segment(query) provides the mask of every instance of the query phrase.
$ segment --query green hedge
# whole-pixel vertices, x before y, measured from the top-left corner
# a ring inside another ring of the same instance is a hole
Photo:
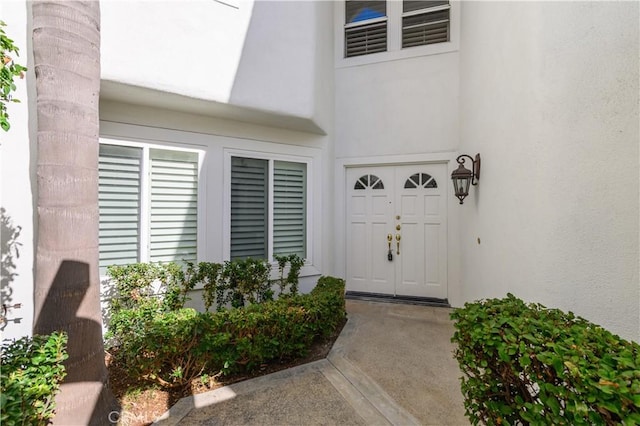
[[[59,389],[60,383],[66,374],[63,362],[68,356],[66,352],[67,336],[63,333],[54,333],[49,336],[41,336],[37,335],[32,338],[25,337],[2,346],[0,360],[0,425],[46,425],[53,418],[55,410],[55,396]]]
[[[321,277],[312,293],[303,295],[287,295],[275,301],[249,305],[243,308],[201,313],[188,308],[165,312],[136,309],[124,310],[120,312],[118,335],[120,346],[113,352],[117,362],[121,363],[134,375],[154,380],[165,386],[182,386],[201,374],[215,375],[221,371],[225,373],[251,370],[270,360],[299,356],[305,355],[315,338],[328,337],[345,318],[344,280],[330,277]]]
[[[542,424],[565,425],[594,424],[640,424],[640,345],[622,339],[582,318],[537,304],[527,304],[510,294],[505,298],[469,303],[451,314],[456,330],[452,341],[457,344],[455,355],[464,374],[461,387],[465,400],[466,413],[473,424]]]

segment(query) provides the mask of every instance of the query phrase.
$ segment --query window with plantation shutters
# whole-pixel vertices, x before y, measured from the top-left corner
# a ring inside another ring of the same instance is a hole
[[[102,275],[106,270],[106,266],[133,263],[139,261],[141,177],[142,149],[108,145],[101,145],[99,151],[99,267]]]
[[[107,267],[113,265],[124,265],[139,262],[197,261],[198,225],[198,192],[199,154],[195,152],[151,148],[147,146],[136,147],[104,144],[100,144],[99,166],[99,213],[100,217],[99,238],[99,258],[100,274],[105,275]]]
[[[250,257],[256,259],[266,259],[268,255],[268,222],[267,218],[268,208],[268,161],[264,160],[236,157],[232,157],[231,170],[231,259],[241,259]]]
[[[446,42],[450,40],[450,6],[449,1],[403,1],[402,30],[402,48],[418,46]]]
[[[345,57],[352,57],[387,51],[387,28],[386,1],[376,0],[347,0],[345,3]]]
[[[307,250],[307,164],[295,162],[239,157],[233,156],[231,160],[230,217],[230,259],[242,259],[250,257],[256,259],[271,259],[276,255],[296,254],[302,258],[306,258]]]
[[[273,187],[274,195],[273,232],[273,255],[281,255],[296,254],[304,259],[306,252],[306,164],[276,161],[274,165],[274,182]]]
[[[197,201],[198,179],[198,157],[197,153],[154,149],[150,149],[150,207],[149,258],[150,262],[187,261],[197,261]]]

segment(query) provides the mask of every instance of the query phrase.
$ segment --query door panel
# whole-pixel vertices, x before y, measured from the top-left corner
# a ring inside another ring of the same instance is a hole
[[[347,233],[346,237],[347,247],[347,288],[352,291],[388,294],[393,291],[395,271],[392,262],[387,261],[387,235],[391,230],[390,218],[392,218],[392,193],[393,177],[392,170],[373,168],[360,168],[347,170]]]
[[[447,297],[446,185],[448,181],[445,164],[351,168],[347,172],[347,290],[355,291],[394,295],[426,297],[443,299]],[[392,237],[393,261],[387,261],[388,247],[387,237],[390,233]],[[398,242],[396,237],[400,238],[398,255]]]

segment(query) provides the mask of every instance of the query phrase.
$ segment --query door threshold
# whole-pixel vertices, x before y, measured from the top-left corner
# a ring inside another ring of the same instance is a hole
[[[426,297],[409,296],[371,293],[352,291],[347,291],[345,297],[347,299],[355,300],[372,301],[391,303],[406,304],[426,306],[445,307],[451,307],[447,299],[430,298]]]

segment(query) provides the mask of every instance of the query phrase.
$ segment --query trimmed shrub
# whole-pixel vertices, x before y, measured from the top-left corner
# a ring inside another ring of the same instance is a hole
[[[13,425],[47,425],[55,414],[55,396],[59,389],[60,383],[66,375],[63,362],[67,357],[66,348],[67,336],[63,333],[54,333],[49,336],[41,336],[37,335],[30,338],[26,337],[2,346],[0,358],[0,424]]]
[[[119,323],[120,345],[114,353],[115,361],[124,364],[133,375],[152,379],[164,386],[183,386],[199,375],[249,371],[271,360],[305,355],[315,339],[329,336],[345,318],[344,280],[322,276],[313,292],[305,295],[293,295],[259,304],[251,304],[243,308],[200,313],[192,309],[182,309],[175,311],[150,313],[139,309],[121,310],[120,315],[128,319]]]
[[[465,400],[466,414],[473,424],[543,424],[566,425],[591,424],[640,424],[640,345],[622,339],[580,317],[536,304],[527,304],[510,294],[505,299],[493,299],[466,304],[451,314],[456,330],[452,341],[457,344],[455,356],[464,375],[461,387]]]
[[[243,260],[226,261],[222,264],[218,263],[204,262],[197,263],[187,262],[185,268],[176,263],[138,263],[120,266],[116,265],[108,267],[107,272],[114,287],[114,296],[109,298],[107,317],[117,320],[118,312],[123,309],[143,309],[161,311],[169,311],[183,308],[189,292],[202,283],[203,297],[206,311],[215,306],[217,310],[223,310],[230,306],[237,307],[273,300],[274,293],[272,286],[277,283],[281,293],[297,294],[300,270],[305,261],[295,254],[287,256],[276,256],[279,268],[279,280],[269,281],[271,266],[267,261],[248,258]],[[286,277],[283,275],[287,266],[289,266]]]

